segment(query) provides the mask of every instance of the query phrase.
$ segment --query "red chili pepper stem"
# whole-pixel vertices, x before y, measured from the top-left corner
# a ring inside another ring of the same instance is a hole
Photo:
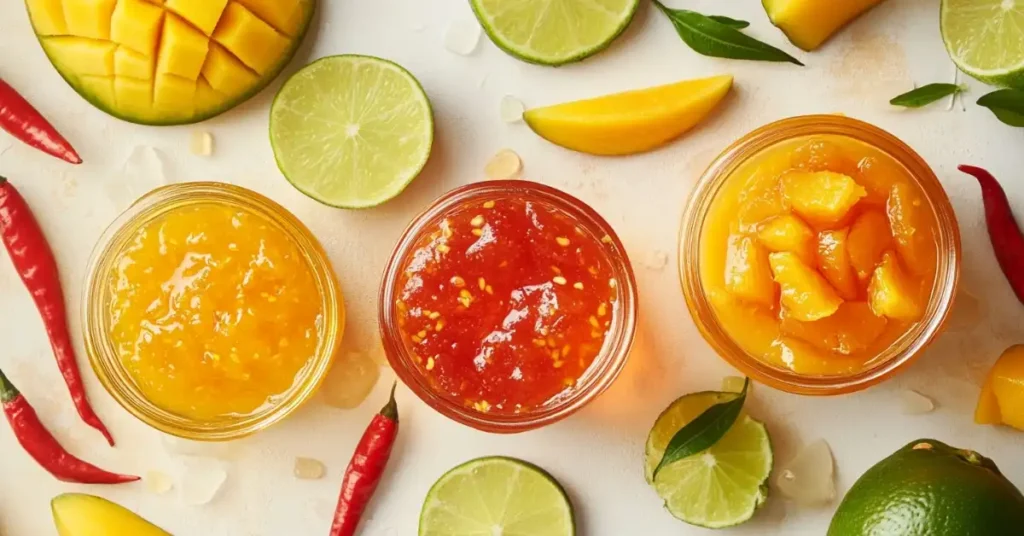
[[[397,386],[397,381],[391,389],[388,403],[380,410],[379,415],[396,423],[399,423],[399,418],[397,404],[395,394]]]
[[[89,484],[119,484],[137,481],[139,477],[108,472],[78,458],[67,452],[44,426],[35,411],[25,398],[0,369],[0,398],[5,416],[20,445],[37,463],[57,479],[65,482]]]
[[[962,165],[957,169],[976,178],[981,187],[989,235],[996,257],[1003,272],[1019,300],[1024,304],[1024,235],[1013,215],[1010,204],[1005,192],[995,177],[984,169],[974,166]]]

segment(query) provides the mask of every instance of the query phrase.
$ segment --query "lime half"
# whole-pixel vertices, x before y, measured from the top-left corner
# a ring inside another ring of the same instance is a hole
[[[451,470],[440,478],[429,491],[420,517],[419,536],[575,536],[574,514],[568,497],[557,481],[542,469],[522,461],[501,457],[488,457],[470,461]]]
[[[941,29],[946,48],[955,64],[966,73],[984,82],[995,85],[1018,87],[1024,86],[1024,0],[943,0],[941,7]]]
[[[555,66],[581,60],[603,50],[626,29],[638,6],[640,0],[471,0],[472,7],[483,27],[495,44],[513,56],[528,62]]]
[[[398,195],[420,172],[429,158],[433,140],[433,121],[431,108],[424,90],[409,72],[392,62],[368,56],[342,55],[322,58],[298,71],[280,89],[271,108],[270,137],[277,164],[284,175],[298,190],[324,204],[344,208],[364,208],[378,205]]]
[[[709,449],[690,457],[682,459],[663,468],[652,485],[672,515],[687,523],[709,528],[723,528],[740,524],[750,519],[767,498],[768,488],[766,483],[773,465],[773,457],[769,437],[764,425],[744,413],[721,439]],[[685,396],[675,401],[659,416],[647,440],[645,458],[645,473],[649,483],[670,439],[687,424],[713,405],[735,398],[735,393],[702,392]]]

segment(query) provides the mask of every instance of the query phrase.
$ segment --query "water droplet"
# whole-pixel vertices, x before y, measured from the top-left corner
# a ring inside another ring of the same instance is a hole
[[[522,162],[518,154],[510,149],[502,149],[491,158],[484,168],[485,175],[488,179],[497,180],[517,178],[522,169]]]
[[[783,466],[776,481],[776,487],[783,496],[802,506],[822,506],[830,503],[835,499],[834,460],[829,446],[825,440],[819,439],[807,445],[787,464]]]
[[[296,457],[294,465],[294,473],[295,477],[301,480],[316,480],[322,478],[326,471],[324,464],[318,460],[310,458],[300,457]]]
[[[502,98],[500,105],[500,116],[502,120],[507,123],[514,123],[522,121],[525,110],[526,109],[524,103],[518,99],[509,95],[507,95]]]
[[[184,457],[182,461],[182,466],[179,489],[179,498],[184,504],[192,506],[200,506],[212,502],[225,483],[228,477],[226,465],[222,462],[213,458],[195,457]]]
[[[902,390],[899,394],[903,413],[907,415],[918,415],[930,413],[935,409],[935,405],[932,399],[912,390]]]
[[[478,22],[465,20],[453,22],[449,27],[446,33],[444,43],[445,48],[450,52],[460,55],[465,56],[471,55],[476,49],[480,40],[482,30]]]
[[[172,489],[174,485],[174,481],[171,476],[163,472],[154,470],[146,473],[143,480],[147,491],[152,494],[161,495],[166,493]]]
[[[380,377],[380,368],[376,362],[364,353],[356,352],[348,352],[344,357],[335,362],[331,371],[325,381],[322,390],[325,402],[330,406],[342,409],[352,409],[358,407],[370,393]]]
[[[190,145],[190,152],[195,155],[208,157],[212,155],[213,151],[213,138],[212,134],[206,131],[199,130],[195,130],[191,132]]]

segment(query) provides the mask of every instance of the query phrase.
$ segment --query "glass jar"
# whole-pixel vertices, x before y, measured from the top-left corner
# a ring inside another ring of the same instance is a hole
[[[286,417],[312,396],[328,373],[342,338],[345,310],[339,286],[325,251],[307,228],[282,206],[259,194],[243,188],[222,183],[198,182],[165,186],[152,191],[138,200],[109,226],[96,246],[89,264],[85,286],[86,298],[83,303],[83,322],[86,347],[92,368],[107,391],[130,413],[147,424],[163,432],[190,440],[221,441],[240,438],[264,429]],[[117,260],[142,227],[155,219],[176,210],[201,205],[215,205],[239,209],[260,217],[283,232],[304,256],[319,292],[313,299],[320,300],[323,313],[320,340],[315,354],[296,376],[293,386],[250,414],[224,416],[211,420],[197,421],[164,410],[146,398],[122,363],[111,340],[110,299],[107,282]]]
[[[606,390],[615,380],[625,365],[635,334],[638,304],[635,277],[624,247],[608,223],[591,208],[578,199],[551,187],[524,180],[503,180],[480,182],[460,187],[443,195],[413,221],[401,237],[386,268],[380,289],[379,324],[387,358],[398,376],[414,393],[435,410],[453,420],[483,431],[495,433],[516,433],[538,428],[556,422],[579,410]],[[454,400],[437,390],[418,368],[413,354],[407,346],[400,327],[398,305],[400,277],[416,249],[416,244],[450,212],[469,205],[510,198],[544,205],[556,211],[575,224],[580,234],[600,242],[615,281],[613,297],[617,306],[617,314],[612,315],[602,349],[567,396],[559,396],[543,405],[516,413],[500,413],[481,411]]]
[[[918,154],[894,136],[872,125],[840,115],[814,115],[790,118],[761,127],[736,141],[715,159],[700,179],[685,208],[680,238],[679,267],[684,296],[694,321],[705,339],[721,357],[752,379],[787,392],[808,395],[836,395],[864,389],[889,378],[919,357],[940,332],[952,309],[960,276],[961,246],[958,224],[948,197],[934,173]],[[864,143],[892,157],[921,189],[937,223],[936,235],[937,259],[936,276],[923,317],[863,369],[849,374],[830,376],[819,376],[800,374],[771,365],[740,347],[721,324],[704,288],[700,272],[701,241],[713,203],[725,184],[742,165],[776,146],[802,138],[821,135],[843,136]]]

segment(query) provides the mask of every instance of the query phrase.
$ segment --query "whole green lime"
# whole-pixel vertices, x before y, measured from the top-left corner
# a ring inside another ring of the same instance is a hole
[[[1024,534],[1024,495],[1007,480],[992,461],[973,451],[954,448],[935,440],[923,439],[911,443],[871,468],[855,483],[838,508],[828,532],[828,536],[1014,536]]]

